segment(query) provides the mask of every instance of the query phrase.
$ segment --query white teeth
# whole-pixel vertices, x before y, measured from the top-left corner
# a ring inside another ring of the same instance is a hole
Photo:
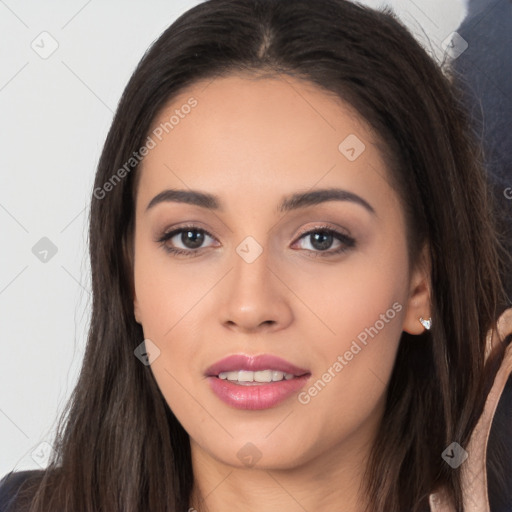
[[[245,382],[254,382],[263,383],[274,382],[293,379],[295,375],[279,371],[268,369],[269,370],[257,371],[256,372],[243,370],[237,371],[221,372],[218,376],[220,379],[232,381]]]
[[[254,372],[242,370],[238,372],[238,376],[237,380],[241,382],[249,382],[254,381]]]
[[[284,376],[284,372],[278,371],[272,371],[272,380],[274,381],[278,381],[282,380]]]

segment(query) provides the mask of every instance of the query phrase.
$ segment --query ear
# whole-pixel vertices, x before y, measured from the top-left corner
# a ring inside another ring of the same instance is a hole
[[[141,316],[140,309],[139,305],[138,300],[135,295],[133,302],[134,306],[134,316],[137,323],[141,324]]]
[[[411,273],[410,282],[409,295],[402,330],[410,334],[417,335],[421,334],[425,331],[425,327],[419,321],[420,317],[427,319],[431,317],[431,305],[430,301],[431,293],[431,264],[427,245],[424,246],[417,264]]]

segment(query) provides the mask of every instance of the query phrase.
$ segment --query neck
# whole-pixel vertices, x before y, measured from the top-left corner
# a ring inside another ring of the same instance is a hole
[[[287,469],[234,467],[223,463],[213,458],[203,450],[191,439],[193,468],[195,480],[189,512],[238,512],[242,510],[249,512],[265,512],[272,510],[329,512],[333,510],[345,512],[361,512],[365,511],[364,491],[361,487],[368,454],[368,445],[364,446],[355,439],[345,439],[343,443],[318,456],[314,459]]]

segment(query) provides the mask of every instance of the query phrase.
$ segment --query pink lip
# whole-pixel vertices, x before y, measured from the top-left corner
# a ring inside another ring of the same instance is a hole
[[[304,386],[311,375],[307,370],[298,367],[280,358],[270,355],[247,356],[242,354],[238,354],[224,358],[208,368],[205,373],[211,389],[223,402],[237,409],[259,410],[274,407],[298,391]],[[235,384],[227,380],[218,378],[218,373],[238,370],[259,371],[268,369],[276,370],[295,375],[293,379],[276,382],[247,385]]]
[[[276,356],[265,354],[253,356],[249,356],[244,354],[235,354],[222,359],[210,366],[205,372],[205,376],[218,376],[220,372],[225,372],[238,370],[255,371],[260,371],[270,369],[292,374],[296,376],[301,376],[305,374],[309,374],[308,370],[300,368]]]

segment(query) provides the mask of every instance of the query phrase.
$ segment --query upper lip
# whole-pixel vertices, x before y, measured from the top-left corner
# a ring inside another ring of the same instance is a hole
[[[291,374],[295,376],[300,376],[311,373],[308,370],[298,367],[287,361],[279,357],[269,354],[253,355],[239,354],[235,354],[224,358],[211,365],[205,372],[205,376],[217,376],[222,372],[226,372],[239,370],[254,371],[259,371],[271,369]]]

